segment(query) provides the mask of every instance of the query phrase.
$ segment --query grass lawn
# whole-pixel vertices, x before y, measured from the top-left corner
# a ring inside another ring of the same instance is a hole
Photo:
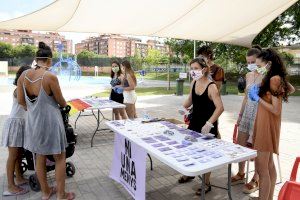
[[[175,94],[176,90],[176,88],[175,87],[171,87],[168,91],[166,87],[153,87],[151,88],[136,88],[136,92],[138,96],[156,95],[166,95]],[[110,90],[107,90],[101,93],[97,93],[92,96],[103,97],[108,97],[110,93]],[[189,88],[190,87],[186,86],[184,88],[184,94],[188,94],[189,90]]]
[[[136,89],[137,95],[141,96],[152,95],[164,95],[175,94],[176,90],[175,86],[169,90],[168,91],[166,87],[154,87],[152,88],[138,88]],[[144,78],[150,80],[160,80],[167,81],[167,73],[164,73],[160,72],[158,73],[147,73],[145,77]],[[228,81],[226,85],[226,92],[229,94],[238,94],[237,83]],[[290,81],[294,86],[296,85],[300,85],[300,79],[296,77],[292,77]],[[179,77],[179,73],[173,73],[170,73],[170,77],[171,81],[175,81]],[[109,90],[102,93],[95,94],[95,95],[104,97],[108,97],[110,93],[110,90]],[[292,96],[300,96],[300,86],[296,86],[296,92],[291,95]],[[189,90],[189,86],[185,86],[184,89],[184,94],[188,94]],[[107,74],[99,73],[99,76],[109,76],[109,74]],[[136,73],[137,78],[142,78],[139,74]],[[9,75],[16,75],[12,72],[9,72]],[[88,75],[88,73],[83,73],[83,75]]]
[[[176,88],[175,87],[171,87],[170,91],[169,89],[168,91],[166,87],[153,87],[149,88],[136,88],[137,95],[139,96],[158,95],[170,95],[175,94],[176,90]],[[237,95],[238,94],[238,90],[235,82],[228,82],[226,86],[226,90],[227,94]],[[110,91],[111,90],[106,90],[105,92],[99,93],[94,94],[93,96],[102,97],[109,97]],[[184,86],[184,94],[188,94],[190,89],[190,87],[188,86]],[[290,96],[300,96],[300,88],[298,88],[298,90],[293,94]]]
[[[154,72],[152,73],[147,73],[145,77],[144,75],[144,79],[153,80],[160,80],[167,81],[168,73],[160,72],[156,73]],[[177,78],[179,78],[179,73],[173,73],[175,72],[171,73],[170,74],[170,80],[172,81],[176,81]],[[137,78],[142,78],[142,76],[140,74],[136,73]]]

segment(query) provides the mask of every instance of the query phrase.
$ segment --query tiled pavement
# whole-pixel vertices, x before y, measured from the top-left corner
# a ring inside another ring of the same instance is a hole
[[[132,199],[125,189],[118,184],[111,180],[108,176],[113,154],[113,133],[107,131],[103,134],[99,134],[95,137],[93,149],[90,145],[91,134],[95,128],[96,123],[94,117],[85,117],[79,119],[78,126],[76,130],[78,134],[78,142],[75,153],[69,160],[75,164],[76,168],[76,174],[71,178],[67,178],[66,183],[68,191],[74,191],[79,199],[94,200],[92,199],[107,200],[111,200]],[[180,200],[201,199],[194,195],[195,191],[200,183],[198,179],[186,184],[178,185],[177,180],[180,174],[162,163],[154,159],[154,171],[150,170],[149,160],[147,166],[146,200],[163,200],[167,199]],[[299,135],[300,125],[300,117],[298,114],[300,111],[300,98],[290,98],[290,104],[284,104],[283,111],[282,123],[281,150],[280,155],[284,180],[288,179],[295,156],[299,153],[300,145]],[[169,96],[154,96],[150,97],[140,97],[137,105],[138,113],[142,113],[145,109],[150,115],[160,117],[167,117],[181,119],[181,116],[177,112],[178,108],[184,100],[184,97]],[[225,111],[222,115],[220,121],[220,131],[224,139],[229,140],[232,134],[234,123],[241,103],[242,97],[236,96],[223,96]],[[1,195],[6,188],[5,164],[7,156],[7,152],[5,148],[0,148],[0,191]],[[227,168],[213,172],[212,179],[212,183],[222,186],[226,186]],[[226,191],[213,187],[213,191],[208,194],[206,199],[211,199],[216,200],[223,199],[227,199]],[[7,198],[0,196],[0,200],[17,199],[41,199],[41,193],[31,192],[23,196]],[[250,198],[241,192],[242,185],[232,187],[234,199],[245,200]],[[48,173],[50,184],[55,184],[54,176],[54,172]],[[0,116],[0,127],[1,129],[6,116]],[[107,117],[111,116],[111,111],[103,111]],[[276,196],[281,186],[279,183],[276,187]],[[74,124],[74,117],[71,117],[71,124]],[[236,171],[236,163],[232,171]],[[27,176],[34,172],[26,172]]]

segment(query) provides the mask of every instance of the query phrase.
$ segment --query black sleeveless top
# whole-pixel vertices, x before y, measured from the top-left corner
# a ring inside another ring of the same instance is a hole
[[[199,132],[200,134],[202,128],[213,114],[216,108],[212,100],[209,99],[208,94],[208,89],[209,85],[214,84],[216,84],[214,82],[210,82],[207,86],[205,90],[202,95],[198,95],[195,91],[196,81],[195,81],[193,86],[192,93],[192,98],[193,110],[192,115],[188,129]],[[210,133],[214,134],[216,138],[218,134],[218,123],[217,121],[213,124],[214,126],[215,127],[211,129]]]

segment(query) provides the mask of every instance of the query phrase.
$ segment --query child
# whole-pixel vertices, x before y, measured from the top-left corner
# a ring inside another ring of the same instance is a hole
[[[21,195],[27,193],[29,190],[21,187],[20,186],[28,183],[28,180],[24,179],[21,172],[20,167],[22,150],[24,138],[25,122],[25,114],[26,112],[22,106],[18,104],[17,97],[17,93],[15,88],[13,95],[13,104],[11,112],[9,116],[4,125],[2,135],[2,146],[8,147],[9,155],[7,160],[7,164],[6,166],[7,170],[8,190],[3,192],[3,196],[12,196]],[[22,66],[18,71],[15,79],[13,84],[17,86],[18,79],[24,71],[31,68],[28,66]],[[16,181],[15,183],[14,176],[14,171],[16,176]]]

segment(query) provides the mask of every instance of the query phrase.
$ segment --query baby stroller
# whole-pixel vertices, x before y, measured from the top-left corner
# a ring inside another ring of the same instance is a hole
[[[71,125],[69,123],[69,110],[70,112],[71,108],[69,105],[64,108],[60,108],[65,128],[66,135],[68,146],[66,149],[66,158],[67,158],[71,157],[74,153],[75,149],[75,146],[77,142],[77,134],[75,134],[73,129]],[[23,173],[27,170],[34,170],[35,166],[34,154],[27,150],[24,150],[23,156],[22,159],[21,168]],[[29,184],[31,189],[37,192],[41,190],[40,185],[36,174],[33,174],[29,176]],[[53,157],[54,156],[47,156],[46,163],[46,170],[47,172],[51,171],[55,169],[55,161]],[[72,177],[75,173],[75,167],[73,163],[71,162],[66,162],[66,174],[68,177]]]

